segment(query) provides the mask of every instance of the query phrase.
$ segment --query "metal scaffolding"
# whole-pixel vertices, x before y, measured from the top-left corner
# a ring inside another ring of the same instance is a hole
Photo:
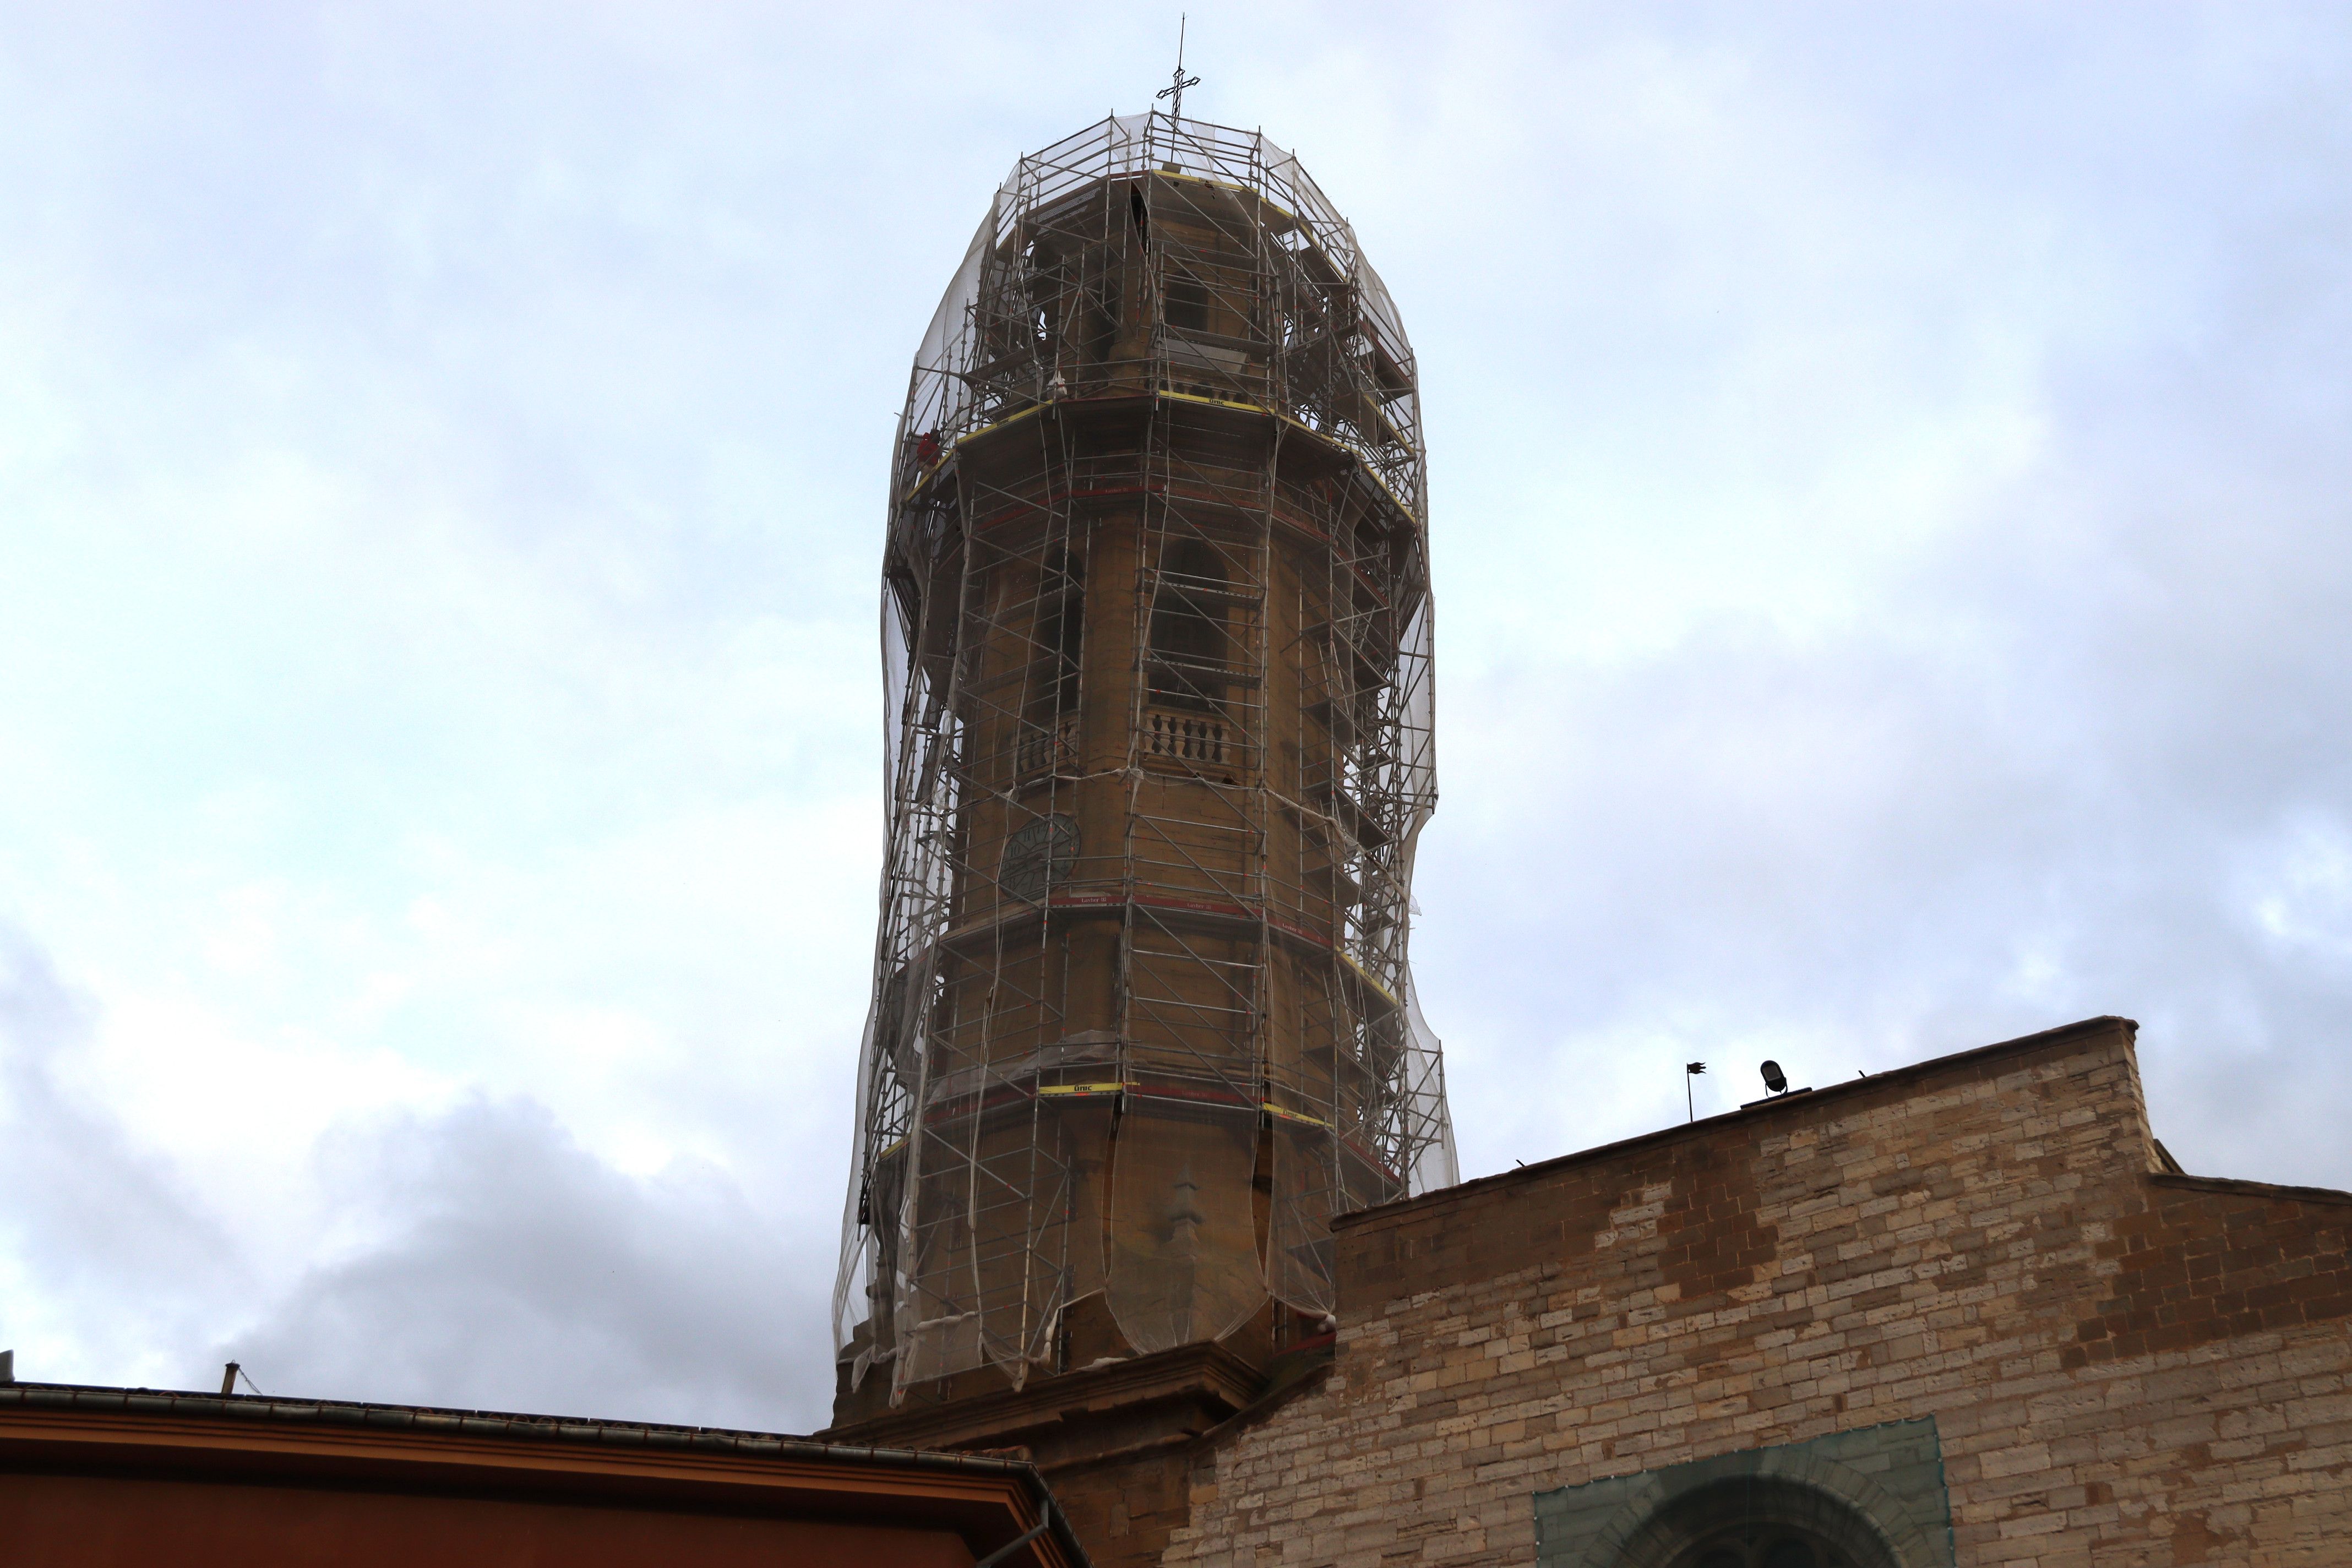
[[[1269,1310],[1318,1317],[1333,1309],[1330,1215],[1456,1180],[1438,1046],[1415,1005],[1408,952],[1413,846],[1435,800],[1425,486],[1413,357],[1394,308],[1342,218],[1290,156],[1258,135],[1155,114],[1109,120],[1017,163],[974,237],[917,355],[893,464],[882,597],[889,806],[880,921],[835,1320],[850,1388],[887,1365],[894,1399],[913,1385],[992,1364],[1013,1383],[1068,1367],[1070,1309],[1098,1295],[1124,1354],[1219,1339]]]

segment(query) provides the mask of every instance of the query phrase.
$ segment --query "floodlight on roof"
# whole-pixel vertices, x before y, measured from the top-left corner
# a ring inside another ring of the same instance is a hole
[[[1768,1090],[1776,1096],[1787,1090],[1787,1078],[1780,1066],[1775,1060],[1768,1059],[1761,1064],[1760,1071]]]

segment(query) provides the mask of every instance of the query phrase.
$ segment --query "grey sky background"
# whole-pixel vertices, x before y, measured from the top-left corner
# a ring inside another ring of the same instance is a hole
[[[1019,153],[1150,100],[1169,68],[1174,12],[1064,7],[0,5],[0,1339],[26,1377],[203,1387],[235,1355],[268,1391],[811,1429],[830,1394],[826,1323],[881,840],[876,596],[884,466],[910,352],[996,181]],[[1423,842],[1415,953],[1470,1174],[1675,1121],[1694,1058],[1703,1113],[1755,1097],[1764,1056],[1818,1084],[2108,1011],[2136,1016],[2157,1131],[2192,1171],[2352,1186],[2352,13],[2338,5],[1294,7],[1192,4],[1192,111],[1290,144],[1358,228],[1416,340],[1432,441],[1443,805]]]

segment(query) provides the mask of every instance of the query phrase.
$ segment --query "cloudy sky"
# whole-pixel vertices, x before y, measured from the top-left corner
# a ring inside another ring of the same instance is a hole
[[[26,1378],[204,1387],[234,1355],[266,1391],[811,1429],[830,1396],[825,1322],[881,839],[876,596],[884,466],[910,352],[996,180],[1020,153],[1149,100],[1169,68],[1174,9],[1050,6],[0,5],[0,1336]],[[2157,1131],[2192,1171],[2352,1186],[2352,15],[2340,5],[1268,6],[1191,0],[1194,111],[1295,146],[1382,268],[1420,350],[1432,444],[1444,804],[1423,843],[1416,955],[1470,1174],[1678,1120],[1685,1059],[1706,1058],[1701,1111],[1753,1098],[1766,1055],[1817,1084],[2109,1011],[2137,1016]]]

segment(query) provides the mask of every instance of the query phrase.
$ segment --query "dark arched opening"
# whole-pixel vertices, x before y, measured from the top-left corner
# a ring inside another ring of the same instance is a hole
[[[1618,1560],[1619,1568],[1904,1568],[1885,1532],[1852,1504],[1822,1489],[1782,1477],[1751,1476],[1727,1478],[1678,1496],[1660,1507],[1631,1537]]]
[[[1179,536],[1166,542],[1153,598],[1149,640],[1151,658],[1149,675],[1151,700],[1164,706],[1210,711],[1224,700],[1230,647],[1225,617],[1229,578],[1223,554],[1206,539]]]

